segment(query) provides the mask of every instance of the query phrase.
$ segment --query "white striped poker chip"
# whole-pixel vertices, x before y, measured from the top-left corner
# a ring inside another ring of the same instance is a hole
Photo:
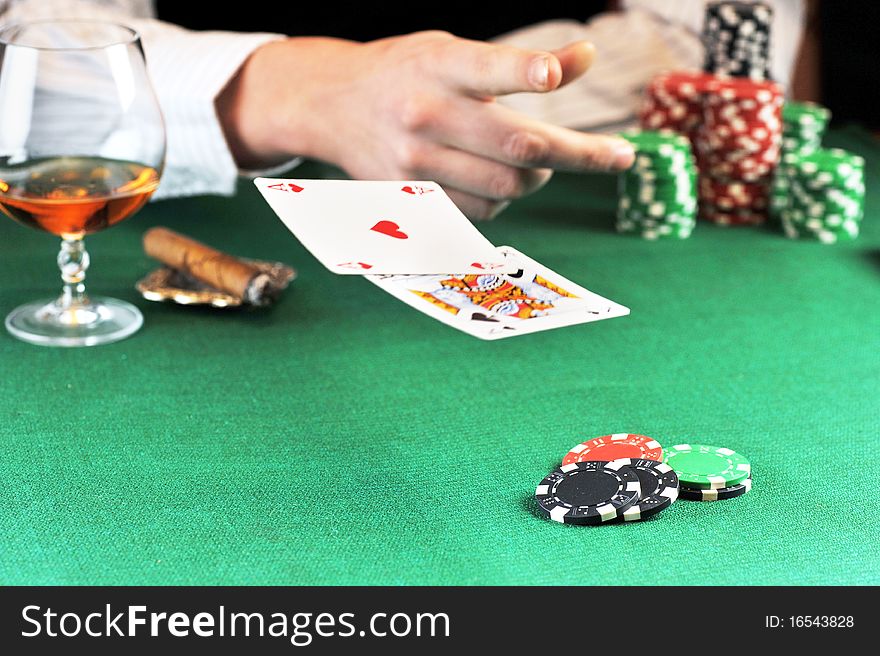
[[[600,461],[590,461],[563,465],[544,478],[535,490],[535,497],[540,511],[554,521],[568,524],[597,525],[613,520],[639,500],[641,491],[638,474],[631,468],[619,463]]]
[[[679,497],[686,500],[703,501],[713,501],[724,500],[738,497],[748,493],[752,487],[752,480],[751,476],[741,483],[729,487],[718,489],[703,489],[681,488],[679,491]]]
[[[679,490],[679,480],[673,469],[664,463],[653,460],[624,458],[613,461],[634,469],[638,477],[641,489],[641,494],[638,501],[622,513],[623,521],[638,521],[654,515],[667,508],[678,498]]]
[[[750,463],[744,456],[728,448],[702,444],[680,444],[665,449],[664,462],[674,469],[679,478],[682,487],[705,489],[718,489],[732,486],[745,480],[751,473]]]

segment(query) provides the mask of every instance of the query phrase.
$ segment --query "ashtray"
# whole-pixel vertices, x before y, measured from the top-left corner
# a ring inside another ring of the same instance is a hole
[[[243,259],[241,261],[247,262],[268,278],[263,290],[260,303],[253,303],[246,299],[214,288],[199,281],[187,274],[169,267],[162,267],[153,271],[136,283],[136,287],[145,299],[152,301],[169,301],[182,305],[208,305],[220,308],[236,307],[243,305],[269,305],[281,293],[296,276],[296,270],[282,263]]]

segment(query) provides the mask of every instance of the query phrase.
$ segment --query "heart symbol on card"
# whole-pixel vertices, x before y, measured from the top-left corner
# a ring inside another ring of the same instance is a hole
[[[267,188],[270,189],[288,192],[292,192],[297,193],[302,192],[304,188],[300,186],[293,183],[277,183],[272,185],[268,185]]]
[[[336,266],[343,267],[353,269],[364,269],[364,270],[372,268],[372,265],[366,263],[360,262],[347,262],[341,263]]]
[[[421,195],[435,191],[432,189],[428,189],[424,187],[418,186],[413,187],[413,186],[408,185],[401,188],[402,191],[409,194],[414,195]]]
[[[392,221],[386,220],[381,220],[374,225],[370,230],[398,239],[408,239],[408,235],[400,229],[399,225]]]

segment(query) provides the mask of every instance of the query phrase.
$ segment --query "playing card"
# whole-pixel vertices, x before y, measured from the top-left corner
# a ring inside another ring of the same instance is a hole
[[[627,315],[629,309],[594,293],[572,282],[509,246],[497,247],[497,252],[503,256],[513,273],[496,273],[423,275],[365,275],[366,279],[416,309],[444,323],[481,339],[492,340],[554,328]]]
[[[438,184],[427,182],[279,179],[257,178],[254,184],[285,225],[322,264],[336,274],[422,274],[458,271],[473,273],[504,270],[505,261],[493,246],[458,209]]]

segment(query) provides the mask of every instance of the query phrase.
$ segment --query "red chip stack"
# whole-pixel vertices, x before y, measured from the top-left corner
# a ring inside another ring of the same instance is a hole
[[[782,138],[781,108],[784,96],[778,84],[767,81],[754,81],[746,78],[714,79],[703,99],[702,122],[692,134],[692,141],[700,177],[700,216],[720,224],[735,225],[763,223],[765,219],[773,173],[778,161]]]
[[[646,90],[645,100],[640,111],[640,122],[643,129],[654,130],[670,129],[692,139],[694,131],[702,121],[703,109],[703,99],[715,77],[707,73],[694,71],[674,71],[659,75],[652,80]]]
[[[722,78],[704,72],[676,71],[662,74],[653,79],[647,88],[645,101],[639,114],[642,129],[656,130],[671,129],[691,139],[699,173],[699,195],[700,217],[724,225],[751,225],[765,222],[772,178],[779,156],[782,139],[781,109],[784,95],[778,84],[768,81],[756,81],[746,78]]]

